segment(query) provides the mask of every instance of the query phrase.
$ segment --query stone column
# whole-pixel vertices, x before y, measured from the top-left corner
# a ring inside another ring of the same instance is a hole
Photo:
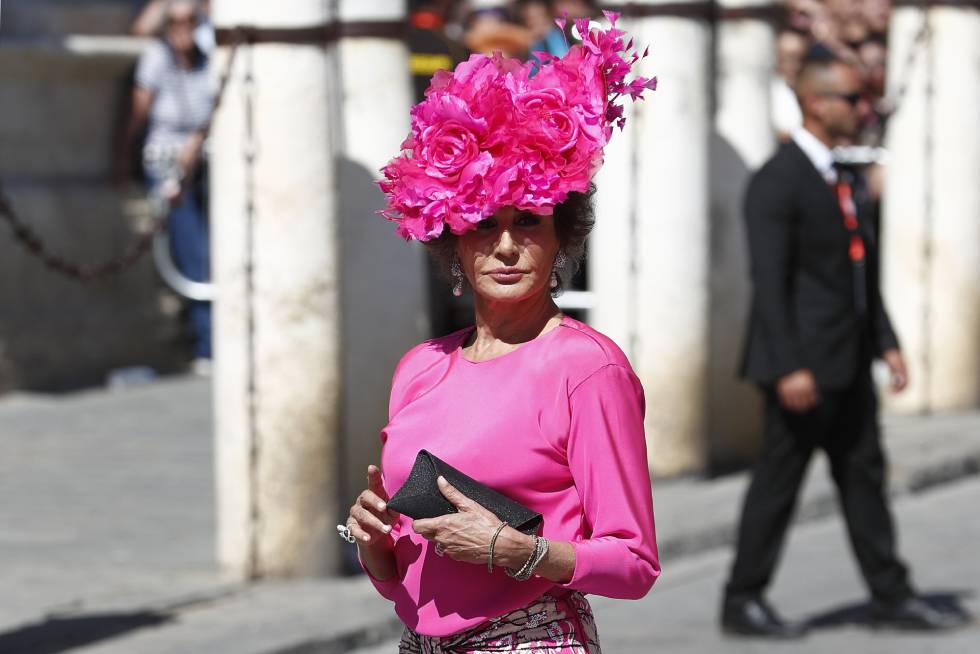
[[[711,49],[710,4],[702,2],[663,2],[608,3],[614,9],[623,4],[623,26],[643,47],[650,44],[650,55],[639,67],[639,74],[659,77],[659,89],[634,106],[632,119],[609,153],[609,167],[597,181],[611,187],[599,196],[596,242],[597,299],[596,324],[610,332],[626,349],[643,384],[647,400],[646,428],[652,472],[661,476],[701,470],[706,462],[706,416],[709,279],[708,161],[710,53]]]
[[[914,6],[897,6],[891,17],[889,55],[889,85],[892,96],[904,86],[907,91],[889,125],[886,144],[889,151],[882,226],[883,272],[885,299],[910,366],[910,388],[902,395],[887,398],[890,407],[907,413],[963,409],[980,405],[980,185],[980,135],[975,126],[976,108],[980,102],[980,78],[975,74],[980,62],[980,9],[952,3],[927,10],[931,36],[917,45],[915,40],[923,21],[923,10]],[[919,49],[909,68],[910,48]]]
[[[340,542],[333,528],[340,510],[337,494],[341,314],[338,258],[335,163],[339,90],[335,45],[263,43],[239,47],[234,73],[214,125],[212,171],[213,276],[216,284],[214,392],[218,518],[218,558],[234,577],[322,575],[337,569]],[[248,25],[264,28],[297,28],[321,25],[334,18],[325,0],[283,0],[279,2],[216,0],[212,4],[214,24],[219,28]],[[215,60],[221,70],[229,50],[225,46]],[[251,148],[255,162],[245,161]]]
[[[340,4],[340,19],[355,31],[341,39],[338,46],[343,96],[342,141],[338,170],[341,233],[344,245],[341,255],[345,275],[343,280],[344,384],[342,431],[344,444],[344,463],[341,469],[343,499],[350,501],[364,488],[367,464],[380,464],[380,429],[386,422],[392,372],[401,356],[411,347],[430,336],[425,251],[419,244],[406,242],[394,234],[394,224],[375,214],[384,206],[384,198],[376,184],[382,166],[398,152],[411,127],[409,111],[414,100],[405,41],[391,32],[396,27],[404,28],[407,12],[406,0],[343,0]]]
[[[751,288],[743,206],[744,192],[750,177],[773,152],[776,142],[770,115],[770,85],[773,72],[775,48],[772,18],[776,6],[771,2],[755,0],[724,0],[720,5],[716,30],[715,114],[711,148],[711,194],[710,335],[708,429],[712,460],[725,467],[751,459],[757,442],[761,415],[761,398],[755,389],[737,378],[751,296]]]

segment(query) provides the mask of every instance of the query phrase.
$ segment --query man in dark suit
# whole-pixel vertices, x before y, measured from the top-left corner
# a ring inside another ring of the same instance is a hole
[[[804,474],[815,448],[827,452],[854,554],[872,596],[872,618],[905,627],[932,629],[950,625],[950,617],[915,596],[905,566],[895,553],[895,536],[885,492],[885,465],[877,421],[877,401],[869,366],[874,357],[882,357],[890,369],[892,390],[901,391],[907,384],[906,366],[878,290],[876,236],[871,222],[856,215],[852,175],[835,167],[831,147],[855,137],[859,123],[861,76],[855,68],[826,54],[804,61],[796,90],[804,116],[803,125],[751,179],[745,205],[754,294],[741,375],[759,385],[765,395],[765,425],[762,449],[745,502],[738,535],[737,552],[723,601],[722,628],[731,633],[793,638],[803,633],[803,626],[783,622],[762,596],[772,577]]]

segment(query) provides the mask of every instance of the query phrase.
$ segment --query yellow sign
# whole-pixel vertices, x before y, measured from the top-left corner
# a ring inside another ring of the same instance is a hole
[[[413,75],[423,75],[430,76],[439,70],[448,70],[452,68],[453,64],[451,57],[445,54],[432,54],[412,53],[410,56],[410,70]]]

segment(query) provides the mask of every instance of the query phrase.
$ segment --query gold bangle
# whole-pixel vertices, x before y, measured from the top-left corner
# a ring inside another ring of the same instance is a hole
[[[488,561],[488,574],[492,574],[493,566],[493,556],[495,543],[499,535],[506,526],[509,524],[505,521],[498,526],[492,536],[489,544]]]

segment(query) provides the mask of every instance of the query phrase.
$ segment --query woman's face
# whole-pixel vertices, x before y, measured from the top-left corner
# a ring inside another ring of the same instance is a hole
[[[197,5],[192,2],[179,1],[171,4],[168,9],[165,33],[167,40],[173,49],[179,52],[189,53],[194,47],[194,32],[198,24],[197,13]]]
[[[492,216],[480,222],[475,229],[458,237],[456,251],[461,267],[475,293],[487,300],[501,302],[519,302],[549,291],[552,267],[559,248],[559,244],[552,216],[539,216],[507,207],[499,210]]]
[[[553,21],[551,13],[546,3],[542,2],[533,2],[522,7],[521,12],[521,18],[523,23],[532,33],[535,39],[543,39],[555,25]]]

